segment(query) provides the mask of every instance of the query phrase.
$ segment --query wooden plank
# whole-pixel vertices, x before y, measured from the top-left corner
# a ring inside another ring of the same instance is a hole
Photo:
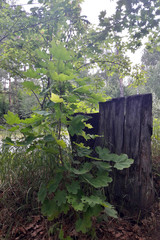
[[[152,120],[152,94],[147,94],[145,95],[138,95],[122,98],[114,99],[105,103],[100,103],[100,111],[99,134],[104,136],[99,143],[102,147],[108,147],[113,152],[118,154],[122,153],[126,153],[128,157],[134,159],[134,164],[128,169],[121,171],[114,171],[112,175],[114,179],[112,184],[108,189],[110,199],[114,202],[122,207],[124,205],[126,207],[135,211],[139,209],[143,210],[150,206],[153,201],[154,195],[152,175],[151,148]]]
[[[114,99],[110,101],[104,103],[100,103],[99,108],[100,113],[99,130],[99,135],[105,136],[101,140],[100,144],[102,147],[105,146],[109,148],[111,152],[115,152],[115,153],[119,154],[122,152],[123,142],[123,138],[124,118],[124,114],[125,98],[117,98],[119,99]]]

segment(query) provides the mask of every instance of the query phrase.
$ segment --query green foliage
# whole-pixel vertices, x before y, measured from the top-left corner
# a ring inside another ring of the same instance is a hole
[[[95,178],[92,174],[85,174],[83,177],[86,181],[88,183],[92,186],[96,188],[107,187],[109,184],[110,183],[112,182],[112,178],[110,177],[109,176],[107,172],[108,171],[104,171],[100,170],[97,174]]]
[[[59,236],[58,236],[60,240],[72,240],[72,238],[70,236],[64,237],[64,232],[62,228],[62,226],[59,232]]]
[[[118,169],[118,168],[123,169],[123,167],[129,167],[134,161],[128,160],[127,155],[119,156],[120,162],[118,166],[116,166],[118,159],[116,154],[110,154],[108,149],[102,149],[101,150],[100,147],[97,148],[102,154],[103,159],[98,158],[97,162],[102,164],[100,165],[93,164],[90,162],[81,162],[81,166],[77,168],[69,167],[69,164],[71,167],[72,163],[61,166],[54,171],[58,171],[59,175],[55,175],[55,176],[46,186],[42,185],[39,191],[38,197],[42,204],[42,213],[46,216],[51,220],[58,217],[61,213],[67,213],[69,209],[74,209],[77,213],[76,230],[85,233],[91,228],[92,224],[92,216],[98,216],[102,211],[109,216],[116,217],[116,212],[113,207],[105,200],[105,196],[95,189],[100,189],[107,186],[112,180],[108,174],[108,169],[110,170],[112,167],[108,162],[109,166],[103,165],[103,161],[116,162],[114,167]],[[50,194],[54,193],[54,197],[50,198]],[[111,158],[107,159],[107,156]]]
[[[23,87],[29,90],[34,91],[36,91],[34,90],[41,88],[33,83],[35,82],[30,81],[26,81],[22,83],[22,86],[25,86]]]
[[[77,115],[73,117],[70,123],[68,130],[71,136],[74,136],[76,133],[76,135],[80,134],[80,135],[82,134],[82,130],[85,128],[85,124],[82,120],[86,119],[88,118],[82,115]]]
[[[57,95],[53,93],[52,92],[50,100],[55,103],[62,103],[63,101],[64,100]]]
[[[158,118],[154,118],[153,121],[153,127],[152,142],[152,155],[156,157],[157,156],[159,156],[160,152],[160,119]]]
[[[145,67],[143,66],[135,65],[133,69],[132,75],[131,76],[133,80],[133,83],[129,85],[129,87],[133,87],[137,88],[139,86],[145,85],[146,81],[146,72],[143,68]]]
[[[28,146],[27,152],[31,151],[36,153],[37,151],[48,158],[52,159],[52,178],[51,176],[47,183],[45,180],[41,185],[38,194],[38,198],[42,205],[42,213],[50,220],[59,218],[61,214],[67,214],[71,210],[77,212],[77,219],[75,224],[76,230],[85,233],[92,227],[92,218],[99,215],[102,212],[108,216],[116,217],[116,213],[113,207],[107,202],[106,197],[102,194],[100,190],[108,185],[113,179],[108,175],[112,168],[122,169],[130,166],[134,161],[129,160],[125,154],[118,156],[115,154],[111,154],[108,149],[97,147],[96,150],[100,158],[93,157],[93,163],[92,160],[92,150],[88,148],[84,148],[83,144],[78,144],[74,145],[78,148],[79,155],[72,156],[68,147],[64,148],[58,141],[58,137],[51,127],[55,120],[51,114],[47,115],[43,110],[38,113],[31,118],[24,120],[20,120],[16,115],[9,113],[5,117],[9,123],[13,116],[13,123],[15,124],[19,123],[20,131],[25,136],[18,140],[13,140],[7,137],[4,143],[17,146]],[[83,123],[82,127],[86,126],[83,115],[78,115],[78,127],[81,121]],[[70,123],[73,130],[77,125],[72,120],[76,117],[74,117],[68,124]],[[81,126],[79,130],[76,134],[81,134]],[[52,132],[52,136],[48,134]],[[50,152],[51,145],[52,148]]]
[[[154,45],[153,50],[153,52],[151,52],[146,49],[142,57],[142,62],[143,60],[144,66],[146,71],[147,81],[145,85],[146,85],[146,89],[156,95],[156,98],[160,99],[160,81],[159,77],[160,67],[160,53],[157,49],[157,46]]]
[[[123,170],[121,169],[128,168],[132,163],[133,165],[133,159],[128,159],[128,156],[125,154],[118,155],[111,153],[110,152],[108,149],[104,148],[102,149],[101,147],[97,147],[96,150],[96,152],[99,154],[99,158],[103,160],[104,161],[111,161],[115,163],[114,165],[114,169],[115,168],[119,170]],[[105,168],[105,165],[104,166]]]
[[[78,192],[79,189],[80,191],[80,184],[77,180],[77,182],[73,182],[70,184],[66,185],[66,186],[68,193],[77,194]]]
[[[6,94],[0,94],[0,122],[3,123],[3,116],[6,112],[7,114],[7,112],[9,108],[8,98],[4,95]],[[3,81],[1,80],[6,77],[6,73],[0,69],[0,81]],[[3,84],[0,82],[0,91],[3,91]]]
[[[11,125],[15,124],[19,124],[20,122],[20,118],[19,120],[18,114],[15,114],[9,111],[8,110],[8,114],[5,114],[4,117],[6,121],[7,124]]]
[[[146,76],[145,91],[147,92],[151,92],[153,97],[153,115],[155,118],[159,118],[160,116],[160,80],[159,76],[160,72],[160,56],[158,46],[157,44],[153,44],[151,50],[148,50],[147,47],[145,49],[142,57],[142,61],[144,65],[144,68],[146,72]]]
[[[42,184],[39,190],[38,194],[38,198],[41,203],[43,203],[47,195],[47,190],[45,184]]]

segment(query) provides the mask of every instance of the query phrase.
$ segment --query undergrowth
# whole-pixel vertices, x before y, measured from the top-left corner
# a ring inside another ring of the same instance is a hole
[[[91,154],[92,150],[84,146],[76,145],[77,149],[76,154],[78,154],[77,159],[72,159],[72,155],[69,148],[63,150],[63,159],[66,158],[62,165],[56,152],[48,151],[52,145],[50,141],[55,141],[50,135],[46,137],[44,142],[38,139],[36,147],[31,152],[32,146],[26,147],[19,147],[13,146],[13,140],[5,138],[12,143],[10,147],[4,143],[4,147],[5,147],[0,155],[0,159],[1,199],[1,208],[13,214],[8,214],[8,218],[2,220],[3,223],[10,225],[14,224],[15,216],[20,213],[24,214],[27,212],[39,212],[41,210],[43,215],[47,217],[52,222],[58,221],[59,223],[55,230],[59,232],[59,239],[63,239],[63,229],[64,219],[68,219],[72,218],[77,232],[79,232],[91,234],[93,219],[99,217],[102,219],[106,216],[116,217],[116,212],[113,206],[107,202],[103,189],[105,187],[112,181],[109,173],[113,167],[117,169],[122,169],[129,166],[133,161],[128,159],[125,154],[119,155],[111,154],[108,149],[97,147],[96,152],[97,156],[93,158]],[[57,235],[57,232],[53,232],[54,236]]]
[[[152,143],[152,155],[153,157],[160,156],[160,119],[158,118],[154,118],[153,121],[153,128]]]
[[[43,155],[41,151],[37,151],[27,154],[25,148],[16,148],[11,147],[9,148],[5,148],[0,154],[0,229],[3,229],[3,232],[5,232],[5,239],[11,239],[12,231],[11,232],[12,227],[16,224],[17,226],[21,225],[21,217],[26,216],[26,222],[30,222],[35,214],[40,214],[40,205],[38,201],[37,196],[41,182],[50,178],[53,170],[51,164],[49,157]],[[15,222],[15,219],[19,219],[19,222]]]
[[[27,215],[26,221],[30,222],[33,214],[39,214],[41,211],[52,222],[48,230],[48,235],[56,236],[60,239],[65,239],[63,229],[66,221],[72,221],[72,225],[77,224],[76,230],[82,232],[88,232],[89,236],[94,235],[94,231],[91,231],[92,228],[85,228],[85,226],[92,226],[92,225],[96,216],[98,222],[103,219],[103,206],[99,202],[103,192],[102,181],[99,190],[96,190],[95,182],[90,181],[90,178],[86,179],[87,185],[84,178],[82,182],[82,177],[89,171],[93,175],[98,165],[98,169],[105,167],[111,170],[109,163],[104,159],[109,159],[109,154],[108,150],[102,149],[97,150],[97,159],[92,158],[96,168],[89,169],[91,167],[84,162],[80,166],[77,160],[72,166],[66,165],[65,167],[60,165],[56,170],[60,178],[59,187],[55,191],[57,175],[55,172],[55,162],[53,161],[54,155],[45,151],[37,147],[32,151],[27,151],[28,147],[5,146],[0,155],[0,206],[1,210],[0,221],[1,223],[0,228],[4,227],[1,225],[11,226],[15,224],[14,221],[17,215]],[[159,125],[158,120],[154,121],[154,130],[152,140],[153,166],[154,174],[159,174],[159,169],[154,156],[159,156]],[[84,157],[90,153],[90,149],[77,146],[78,148],[79,159]],[[111,155],[112,165],[115,163],[116,155]],[[11,232],[9,228],[5,233],[9,240]],[[90,209],[95,207],[96,206],[94,215],[89,213]],[[111,211],[110,215],[115,216],[112,211],[113,207],[110,207]],[[156,188],[156,194],[159,198],[159,192]],[[54,197],[56,197],[56,205],[54,206]],[[50,139],[46,140],[50,146]],[[68,205],[64,210],[64,203]],[[65,156],[71,157],[69,153]],[[85,211],[85,205],[88,206]],[[81,189],[85,189],[85,195],[83,190]],[[53,215],[49,215],[51,211]],[[67,197],[68,192],[70,197]],[[82,215],[86,213],[89,215]]]
[[[92,157],[91,150],[84,146],[78,144],[76,153],[78,158],[72,160],[70,165],[70,159],[72,158],[72,154],[69,149],[62,153],[65,158],[65,164],[59,164],[55,165],[55,154],[52,153],[51,149],[53,138],[49,135],[47,135],[43,144],[38,138],[37,145],[32,152],[28,147],[18,147],[11,145],[8,148],[6,144],[0,155],[0,208],[3,209],[0,216],[1,224],[0,229],[3,225],[12,226],[17,215],[21,214],[27,216],[26,221],[30,221],[31,215],[40,213],[41,210],[43,215],[47,217],[51,222],[50,228],[48,228],[48,234],[55,237],[59,235],[59,239],[65,239],[63,229],[66,221],[72,221],[72,225],[75,225],[76,231],[86,233],[93,236],[95,231],[91,231],[95,217],[98,221],[104,219],[104,209],[107,207],[106,216],[116,216],[114,209],[106,200],[103,194],[103,188],[111,182],[110,176],[105,174],[105,183],[103,187],[103,178],[99,179],[99,175],[103,175],[105,168],[110,174],[113,164],[116,168],[118,158],[122,164],[126,156],[119,156],[109,153],[108,149],[97,148],[96,156]],[[159,156],[159,122],[154,120],[154,130],[152,140],[152,146],[153,156]],[[154,174],[159,174],[159,169],[153,160]],[[10,229],[8,229],[5,233],[9,240]],[[80,158],[84,161],[79,162]],[[159,192],[156,193],[159,197]]]

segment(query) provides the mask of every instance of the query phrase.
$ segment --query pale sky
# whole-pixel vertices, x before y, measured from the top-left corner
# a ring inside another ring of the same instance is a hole
[[[115,10],[116,5],[116,1],[114,0],[85,0],[82,4],[82,14],[88,16],[88,19],[91,23],[96,24],[98,23],[98,16],[100,12],[106,10],[107,14],[107,16],[109,16],[113,14]]]

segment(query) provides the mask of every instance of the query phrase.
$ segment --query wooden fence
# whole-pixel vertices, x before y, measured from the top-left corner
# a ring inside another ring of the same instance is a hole
[[[117,205],[119,209],[124,207],[134,212],[140,210],[142,211],[147,209],[152,204],[154,197],[154,192],[152,174],[151,146],[152,124],[152,94],[145,94],[119,98],[99,104],[99,114],[89,114],[93,118],[87,121],[93,125],[93,129],[86,130],[87,132],[97,134],[101,136],[94,141],[93,140],[89,143],[92,148],[96,147],[97,145],[109,148],[111,152],[119,154],[126,153],[128,157],[134,159],[134,163],[129,169],[125,169],[121,171],[113,171],[113,182],[107,190],[106,188],[106,193],[110,199],[111,202]]]

